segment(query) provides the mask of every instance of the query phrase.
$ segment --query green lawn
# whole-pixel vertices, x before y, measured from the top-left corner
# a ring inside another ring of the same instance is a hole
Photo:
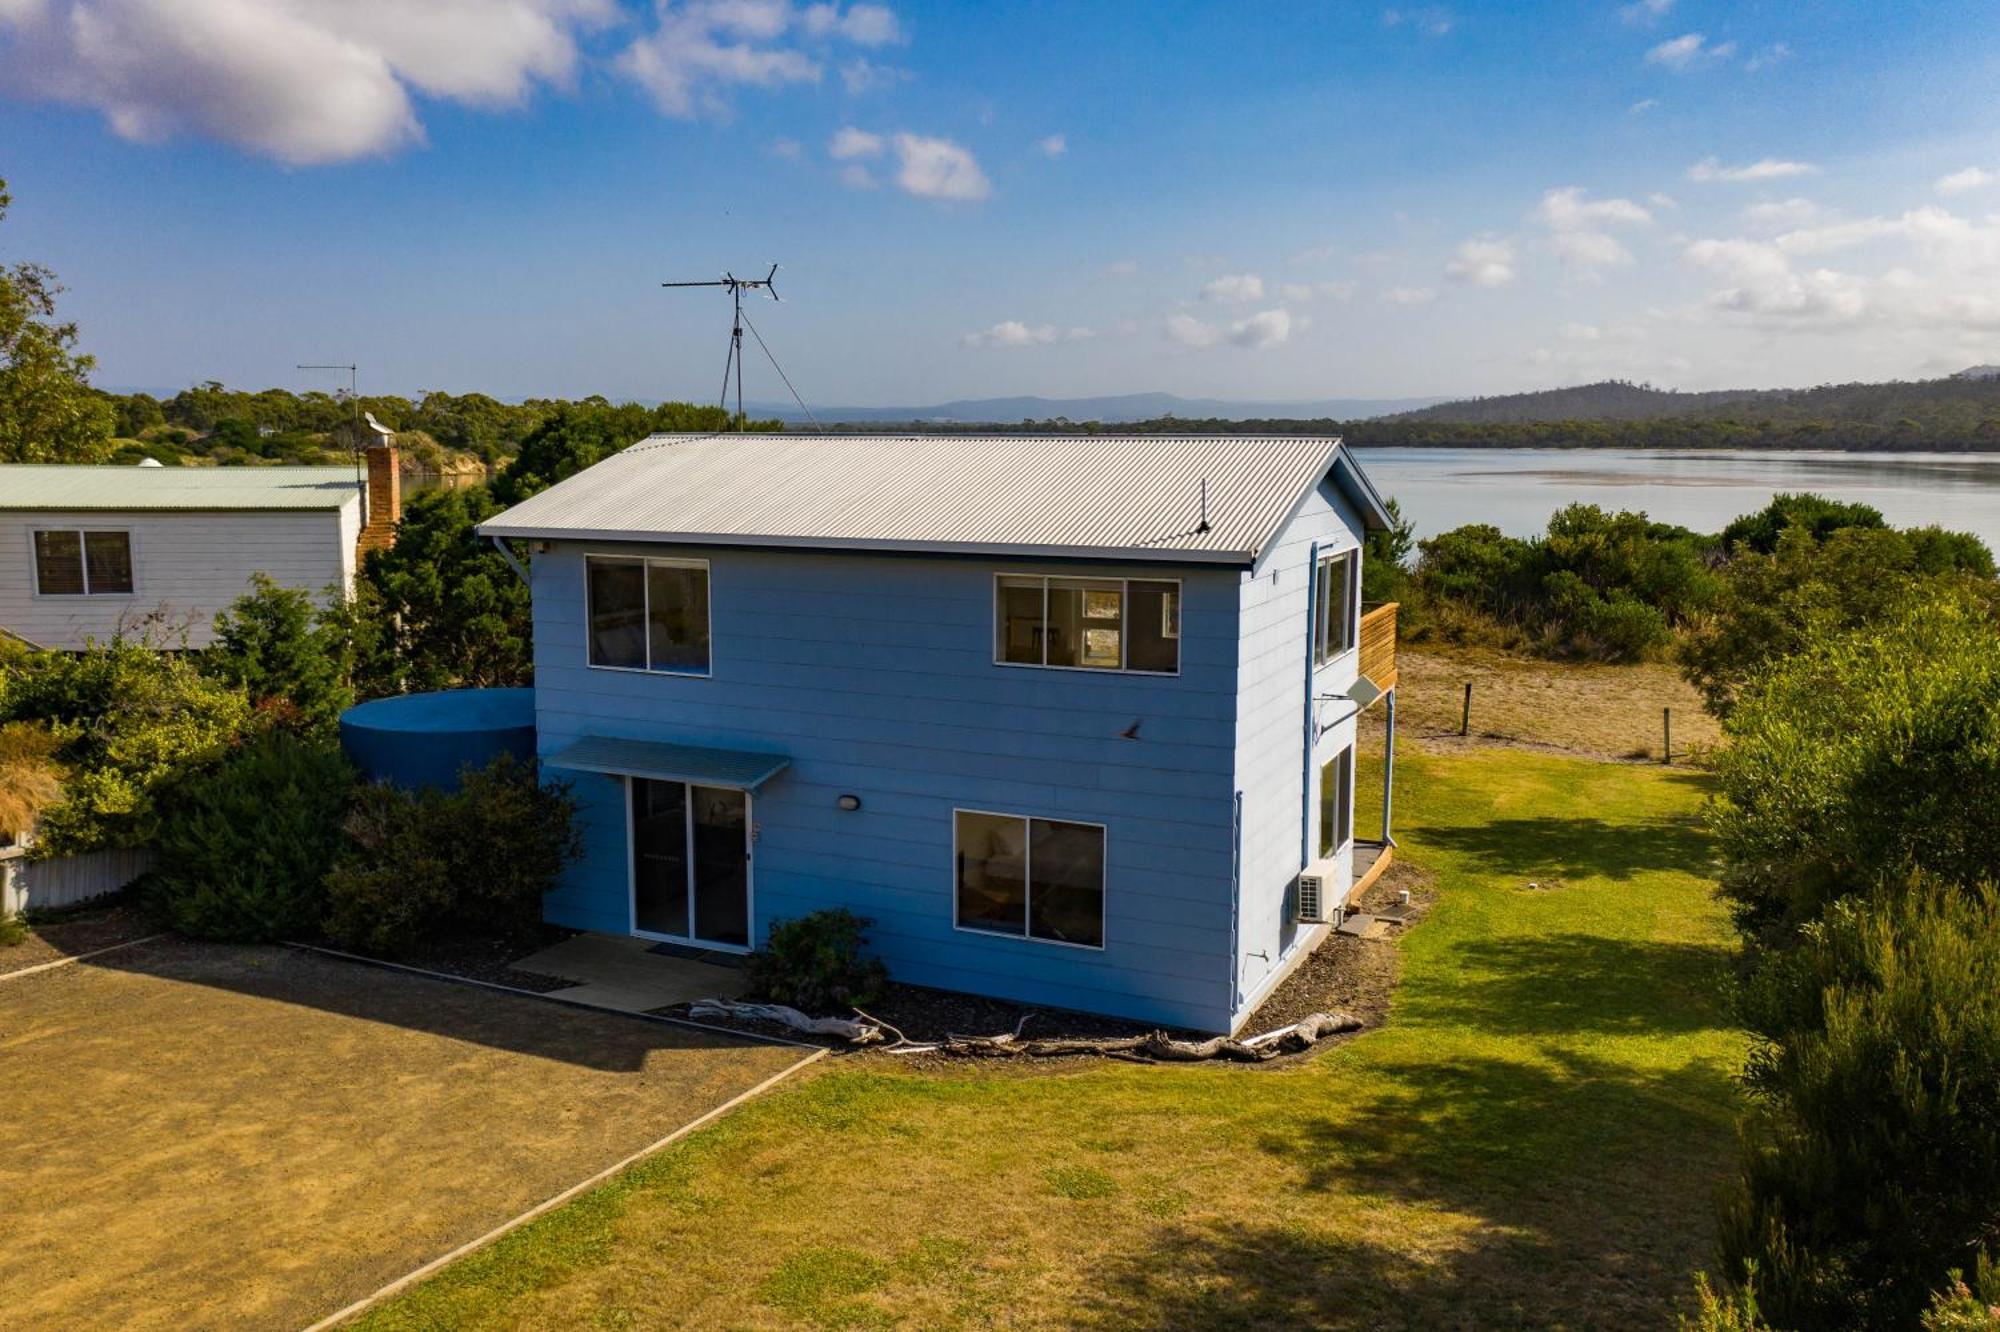
[[[1694,818],[1702,786],[1687,772],[1493,750],[1398,759],[1398,820],[1404,855],[1439,873],[1440,905],[1403,942],[1404,979],[1388,1026],[1293,1068],[981,1065],[922,1075],[873,1060],[827,1065],[376,1311],[366,1327],[1111,1327],[1656,1326],[1670,1321],[1709,1250],[1712,1197],[1733,1152],[1734,1068],[1743,1048],[1720,998],[1731,933],[1704,877],[1710,849]]]

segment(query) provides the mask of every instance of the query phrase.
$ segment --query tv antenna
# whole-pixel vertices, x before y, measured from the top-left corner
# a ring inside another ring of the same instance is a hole
[[[349,381],[346,394],[356,428],[352,435],[357,488],[365,497],[365,483],[363,479],[360,422],[361,409],[358,394],[358,365],[354,363],[298,363],[294,368],[300,371],[346,371]],[[336,399],[340,395],[336,389]]]
[[[775,275],[780,265],[774,262],[763,279],[739,278],[726,270],[719,279],[704,281],[676,281],[660,283],[664,288],[721,288],[729,293],[733,302],[733,321],[719,404],[726,412],[733,373],[736,399],[736,428],[742,431],[747,425],[743,401],[742,370],[743,363],[742,338],[746,324],[792,396],[817,429],[824,429],[799,395],[754,326],[744,314],[743,297],[745,292],[764,291],[775,303],[781,299],[775,289]]]

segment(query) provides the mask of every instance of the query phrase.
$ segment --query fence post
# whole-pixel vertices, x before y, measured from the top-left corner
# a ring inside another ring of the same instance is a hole
[[[1469,723],[1473,689],[1473,683],[1468,680],[1465,684],[1461,728],[1461,737],[1469,736]]]
[[[1671,737],[1671,706],[1663,708],[1663,764],[1670,765],[1672,760]]]

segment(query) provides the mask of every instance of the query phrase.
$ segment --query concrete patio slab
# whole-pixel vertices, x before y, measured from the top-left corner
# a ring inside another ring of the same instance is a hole
[[[645,1012],[705,998],[735,999],[747,990],[742,969],[692,958],[665,956],[653,951],[654,941],[635,937],[584,933],[512,963],[519,970],[576,981],[575,986],[552,992],[552,997],[625,1012]]]

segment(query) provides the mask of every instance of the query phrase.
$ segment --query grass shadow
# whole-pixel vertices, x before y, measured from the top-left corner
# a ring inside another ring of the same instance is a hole
[[[1624,819],[1614,822],[1589,816],[1496,818],[1455,826],[1424,826],[1410,833],[1411,840],[1472,859],[1471,872],[1517,878],[1599,877],[1623,882],[1650,870],[1675,870],[1707,877],[1713,857],[1712,840],[1697,818]]]
[[[1730,1027],[1725,997],[1733,950],[1723,944],[1638,940],[1568,932],[1469,940],[1452,952],[1461,971],[1450,986],[1427,988],[1423,1007],[1425,1022],[1470,1026],[1496,1034],[1556,1036],[1578,1034],[1675,1034]]]

